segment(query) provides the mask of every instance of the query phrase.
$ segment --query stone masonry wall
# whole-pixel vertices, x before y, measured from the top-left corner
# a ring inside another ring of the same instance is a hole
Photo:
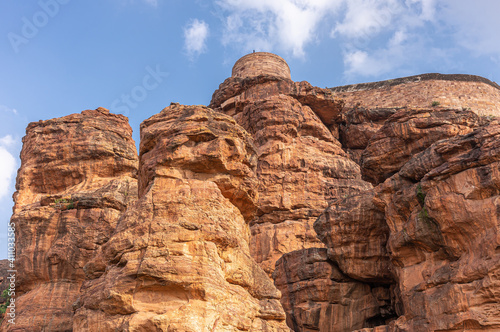
[[[271,75],[291,79],[290,69],[284,59],[274,54],[265,52],[258,52],[254,53],[251,53],[239,59],[232,68],[232,77],[241,77],[239,78],[252,77],[262,75]]]
[[[417,108],[426,108],[438,103],[436,106],[450,108],[469,108],[479,115],[486,116],[492,115],[500,117],[500,87],[495,83],[481,77],[470,75],[457,75],[426,74],[422,75],[398,79],[372,83],[360,84],[332,88],[335,97],[343,99],[347,108],[352,108],[358,106],[371,109],[378,108],[396,108],[400,107]]]

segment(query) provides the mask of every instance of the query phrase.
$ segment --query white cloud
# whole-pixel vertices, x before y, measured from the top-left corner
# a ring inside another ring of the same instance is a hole
[[[202,53],[206,52],[206,40],[209,34],[209,27],[207,23],[202,20],[194,19],[188,25],[184,30],[185,46],[187,53],[190,57],[197,56]]]
[[[309,46],[321,42],[334,41],[343,52],[345,69],[345,75],[356,80],[364,76],[372,76],[412,74],[424,68],[435,71],[456,70],[464,66],[464,62],[470,55],[485,56],[492,61],[493,68],[496,61],[500,61],[500,45],[497,34],[500,29],[500,21],[497,17],[500,10],[500,1],[482,0],[315,0],[217,0],[216,4],[224,24],[222,42],[224,46],[236,49],[240,52],[263,51],[283,51],[299,58],[304,56]]]
[[[4,146],[9,147],[13,146],[16,142],[11,135],[7,135],[1,138],[0,139],[0,146]]]
[[[342,20],[336,24],[331,36],[336,39],[344,50],[345,76],[351,80],[358,76],[379,76],[400,70],[410,72],[415,63],[425,62],[437,52],[429,51],[432,47],[427,45],[426,34],[422,32],[434,21],[436,8],[435,0],[349,0]],[[418,60],[426,48],[426,58]]]
[[[392,23],[394,17],[401,12],[401,4],[396,0],[350,0],[347,4],[347,8],[343,22],[338,23],[332,32],[332,36],[339,36],[351,38],[368,38],[378,33]]]
[[[2,161],[0,164],[0,199],[4,198],[4,197],[10,193],[11,186],[17,169],[17,165],[16,160],[12,154],[5,148],[14,144],[13,138],[9,135],[8,135],[0,138],[0,160]]]
[[[369,54],[367,51],[356,50],[344,53],[344,63],[346,68],[346,76],[350,78],[358,76],[377,76],[385,73],[394,67],[398,61],[398,56],[395,54],[382,49],[383,50],[378,50]]]
[[[225,26],[223,40],[223,45],[230,45],[250,51],[254,49],[260,51],[270,51],[277,49],[292,53],[295,57],[303,57],[305,46],[319,39],[317,35],[319,23],[329,15],[333,15],[338,11],[345,0],[223,0],[219,0],[217,3],[227,15],[225,17]]]
[[[279,50],[292,53],[295,57],[303,57],[308,45],[320,41],[323,37],[321,31],[331,31],[331,35],[340,45],[345,50],[345,54],[353,55],[354,59],[345,59],[347,63],[358,63],[355,59],[360,53],[356,53],[353,47],[383,33],[393,34],[396,29],[401,30],[405,27],[412,27],[421,26],[425,20],[432,20],[435,14],[435,0],[273,0],[220,0],[216,3],[222,10],[224,14],[224,23],[223,44],[244,50],[248,52],[252,50],[267,51]],[[370,52],[367,48],[364,52]]]

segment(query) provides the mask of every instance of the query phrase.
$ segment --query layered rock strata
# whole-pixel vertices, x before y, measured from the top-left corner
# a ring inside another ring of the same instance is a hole
[[[327,257],[327,248],[311,248],[292,252],[284,255],[278,260],[274,273],[276,286],[283,292],[282,304],[287,314],[287,324],[295,331],[311,332],[315,331],[328,332],[348,332],[358,329],[377,326],[384,323],[387,318],[393,316],[391,305],[390,290],[388,286],[372,285],[352,279],[344,274],[335,263]]]
[[[311,225],[328,205],[328,201],[336,197],[341,197],[370,188],[371,185],[361,180],[359,166],[348,158],[332,131],[338,135],[336,130],[329,131],[320,118],[327,108],[331,113],[323,120],[334,125],[332,113],[338,110],[339,115],[342,108],[342,103],[334,99],[329,92],[311,86],[305,82],[296,83],[288,79],[266,75],[262,75],[243,79],[238,77],[228,78],[213,95],[211,107],[232,116],[244,128],[253,136],[257,153],[257,176],[259,180],[259,198],[257,202],[257,216],[250,224],[252,233],[250,248],[253,256],[266,272],[272,273],[276,261],[285,253],[300,249],[321,246]]]
[[[270,279],[251,257],[248,245],[250,235],[247,223],[254,215],[257,190],[257,180],[255,172],[257,161],[251,137],[232,118],[204,107],[173,105],[141,123],[141,136],[139,184],[139,199],[120,220],[114,235],[101,249],[99,256],[85,266],[85,270],[89,279],[82,287],[82,295],[75,307],[74,331],[182,331],[186,332],[219,331],[288,331],[285,322],[285,314],[279,302],[280,294]]]
[[[18,173],[12,222],[16,225],[17,252],[16,325],[1,324],[1,331],[289,331],[361,331],[365,332],[500,331],[500,121],[491,117],[480,117],[481,109],[409,108],[399,104],[369,103],[348,99],[345,105],[330,90],[313,87],[307,82],[291,82],[288,65],[278,56],[260,52],[246,56],[233,67],[233,74],[214,93],[210,107],[172,105],[142,123],[139,161],[127,119],[101,108],[29,125],[21,154],[22,166]],[[384,88],[407,84],[382,82],[382,88],[367,95],[378,96]]]
[[[386,179],[396,173],[415,154],[424,150],[433,143],[439,140],[469,133],[480,124],[480,117],[471,111],[448,109],[401,109],[388,118],[383,125],[371,138],[361,157],[361,162],[363,178],[375,184],[381,183]]]
[[[28,126],[21,154],[21,166],[17,177],[14,212],[10,221],[16,225],[16,315],[15,325],[9,326],[5,320],[1,331],[67,331],[72,329],[73,310],[72,305],[78,297],[81,284],[86,277],[83,268],[95,254],[100,246],[106,242],[114,231],[117,221],[137,195],[136,176],[138,159],[131,129],[125,116],[111,114],[106,110],[101,108],[55,119],[33,123]]]
[[[374,178],[387,179],[375,188],[358,194],[334,200],[314,224],[315,230],[328,249],[322,260],[312,249],[299,251],[283,256],[276,267],[275,278],[283,295],[282,302],[287,314],[287,323],[297,331],[359,330],[368,331],[419,331],[498,330],[500,301],[497,295],[499,262],[498,241],[500,210],[499,152],[500,148],[498,119],[492,121],[465,110],[436,110],[434,114],[424,110],[398,110],[370,140],[366,149],[380,164],[394,169],[395,175],[384,175],[385,167],[380,167]],[[384,294],[385,303],[377,300],[381,306],[377,308],[367,302],[361,306],[377,314],[369,319],[362,315],[355,317],[355,313],[365,313],[352,302],[344,301],[344,305],[354,308],[344,320],[348,325],[342,326],[335,316],[341,309],[325,310],[336,301],[328,298],[334,293],[339,281],[318,272],[319,260],[323,271],[330,271],[326,266],[333,265],[346,278]],[[395,126],[394,119],[408,119]],[[431,142],[425,135],[436,138]],[[400,144],[390,144],[396,139]]]
[[[373,201],[375,190],[369,190],[359,194],[333,200],[330,205],[316,221],[314,227],[319,237],[328,249],[328,255],[331,260],[337,263],[342,272],[354,279],[370,283],[387,284],[393,283],[392,265],[386,247],[389,232],[384,213],[374,205]]]
[[[356,107],[352,108],[345,107],[336,121],[338,123],[339,139],[343,148],[348,154],[350,158],[360,165],[361,165],[361,155],[368,145],[370,140],[382,127],[388,118],[399,110],[392,108],[373,109]]]
[[[429,148],[414,156],[394,175],[377,188],[377,194],[374,203],[385,212],[386,221],[390,231],[387,246],[393,264],[400,295],[400,318],[391,325],[391,331],[436,331],[481,330],[496,331],[500,329],[500,298],[499,293],[500,249],[500,123],[497,119],[468,133],[434,143]]]

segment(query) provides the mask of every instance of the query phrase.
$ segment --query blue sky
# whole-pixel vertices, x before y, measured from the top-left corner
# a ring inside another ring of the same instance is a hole
[[[16,171],[20,164],[21,139],[29,122],[58,117],[102,106],[128,116],[138,144],[140,122],[174,102],[185,104],[208,104],[215,89],[230,75],[232,66],[237,59],[253,50],[274,52],[285,58],[290,66],[293,81],[306,80],[320,88],[393,78],[431,72],[476,74],[500,82],[500,19],[500,1],[492,0],[222,0],[215,1],[195,0],[42,0],[38,1],[0,0],[0,259],[6,258],[7,226],[11,213]]]

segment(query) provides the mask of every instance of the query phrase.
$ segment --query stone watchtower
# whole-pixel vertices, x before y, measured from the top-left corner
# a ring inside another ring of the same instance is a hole
[[[285,60],[279,56],[268,52],[254,52],[240,58],[233,67],[232,72],[232,77],[237,77],[242,78],[249,77],[253,77],[261,75],[271,75],[291,79],[291,76],[289,67]]]

